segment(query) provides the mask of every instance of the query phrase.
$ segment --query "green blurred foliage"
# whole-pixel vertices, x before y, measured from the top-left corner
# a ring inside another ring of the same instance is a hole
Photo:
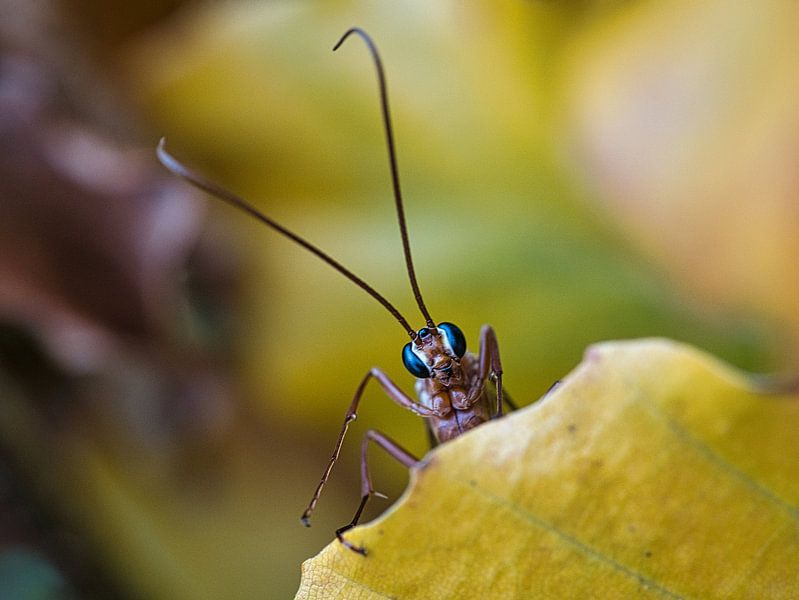
[[[12,549],[0,553],[0,591],[4,597],[20,600],[49,600],[66,599],[74,597],[60,572],[36,553],[17,549]]]

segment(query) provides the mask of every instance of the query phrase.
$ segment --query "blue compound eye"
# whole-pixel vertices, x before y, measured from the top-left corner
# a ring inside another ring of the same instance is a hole
[[[462,358],[466,351],[466,342],[465,337],[461,330],[455,325],[444,321],[437,326],[439,330],[443,332],[451,348],[458,358]]]
[[[411,343],[409,343],[404,346],[402,353],[402,357],[404,365],[411,374],[418,378],[426,378],[430,377],[430,371],[421,359],[413,352]]]

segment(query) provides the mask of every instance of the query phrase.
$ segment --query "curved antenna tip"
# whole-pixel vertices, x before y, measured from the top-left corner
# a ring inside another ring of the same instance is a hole
[[[160,163],[166,168],[174,174],[189,180],[195,179],[194,175],[180,162],[166,150],[166,138],[161,136],[156,149],[156,155]]]
[[[392,184],[398,220],[405,258],[407,271],[416,302],[429,327],[434,327],[434,323],[424,303],[416,277],[411,253],[406,221],[400,186],[393,131],[390,116],[387,87],[381,58],[374,42],[365,31],[357,27],[353,27],[346,31],[334,47],[334,52],[352,33],[360,36],[366,45],[372,57],[376,71],[378,81],[380,100],[388,150]]]
[[[156,155],[159,161],[164,166],[171,169],[170,164],[174,162],[174,158],[168,153],[165,147],[166,143],[166,138],[162,136],[159,140],[156,149]]]
[[[281,234],[312,253],[365,291],[389,311],[406,331],[412,337],[414,333],[410,325],[394,306],[373,288],[329,255],[298,235],[277,223],[242,198],[196,173],[184,165],[165,149],[165,138],[161,137],[155,152],[161,164],[175,175],[184,179],[194,186],[237,208]]]
[[[334,46],[332,50],[335,51],[345,42],[345,40],[353,34],[356,34],[363,38],[374,52],[374,43],[370,36],[362,29],[358,27],[351,27],[344,33]]]

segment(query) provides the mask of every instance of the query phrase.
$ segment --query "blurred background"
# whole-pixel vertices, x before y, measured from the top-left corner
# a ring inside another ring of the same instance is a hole
[[[416,327],[421,325],[403,269],[372,62],[359,39],[332,54],[332,45],[350,25],[362,26],[376,39],[386,66],[409,226],[420,283],[434,318],[459,323],[475,351],[479,325],[490,322],[498,333],[508,388],[520,404],[530,404],[578,363],[587,345],[602,340],[662,335],[692,343],[750,371],[791,373],[798,364],[799,317],[799,6],[794,2],[492,1],[193,2],[182,0],[129,2],[0,0],[0,598],[286,598],[297,590],[301,561],[317,553],[358,506],[358,447],[365,427],[380,428],[421,456],[427,447],[422,422],[389,402],[376,386],[369,389],[310,530],[298,522],[325,466],[353,391],[370,366],[380,366],[409,393],[413,384],[398,358],[407,336],[376,302],[306,252],[238,213],[200,195],[159,167],[153,149],[162,134],[176,156],[244,195],[280,222],[329,251],[387,296]],[[371,461],[377,488],[396,499],[408,480],[403,469],[375,452]],[[374,499],[367,514],[372,518],[391,504]]]

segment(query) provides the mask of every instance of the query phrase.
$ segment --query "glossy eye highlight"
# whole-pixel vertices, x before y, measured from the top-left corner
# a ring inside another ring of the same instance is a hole
[[[430,377],[430,371],[421,359],[413,352],[411,343],[409,343],[404,346],[402,353],[403,364],[411,374],[418,378],[426,378]]]
[[[464,334],[456,325],[446,322],[442,322],[437,327],[445,336],[452,350],[458,358],[462,358],[466,351],[466,342]]]

